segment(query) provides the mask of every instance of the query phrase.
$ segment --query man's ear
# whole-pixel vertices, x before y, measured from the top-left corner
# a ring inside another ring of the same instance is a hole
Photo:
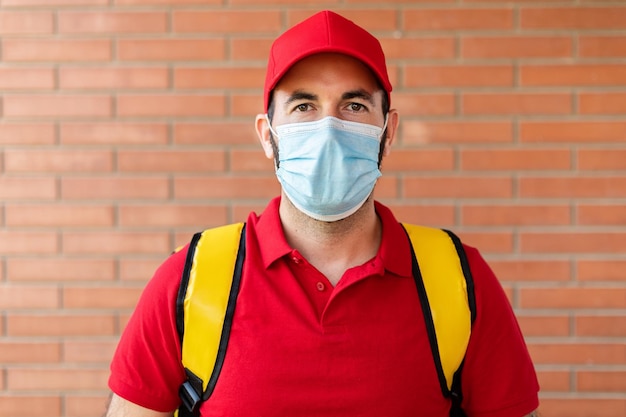
[[[383,155],[384,157],[388,156],[391,151],[391,146],[395,140],[397,134],[399,122],[399,116],[397,110],[392,109],[388,112],[387,129],[386,129],[387,133],[385,141],[385,145],[383,151]]]
[[[267,118],[266,114],[257,114],[255,121],[255,126],[256,132],[264,151],[265,155],[268,159],[272,159],[274,156],[273,147],[271,141],[271,135],[269,127],[269,122]]]

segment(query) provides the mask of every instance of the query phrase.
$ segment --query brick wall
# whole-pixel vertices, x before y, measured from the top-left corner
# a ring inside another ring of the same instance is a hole
[[[107,393],[108,363],[119,335],[146,281],[172,248],[187,241],[194,230],[244,219],[248,211],[261,209],[279,191],[270,162],[264,158],[253,131],[253,116],[262,109],[261,93],[267,52],[274,36],[320,7],[338,10],[379,35],[387,54],[395,90],[391,100],[402,116],[399,142],[384,164],[385,175],[377,188],[377,197],[395,208],[400,220],[451,228],[483,252],[499,276],[517,312],[542,383],[542,414],[547,417],[623,417],[626,413],[626,1],[542,0],[510,1],[478,0],[419,1],[325,0],[307,1],[213,0],[0,0],[0,417],[95,417],[102,414]]]

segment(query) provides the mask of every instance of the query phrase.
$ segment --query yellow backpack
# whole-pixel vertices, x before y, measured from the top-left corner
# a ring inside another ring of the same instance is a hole
[[[180,417],[198,416],[200,404],[208,399],[212,393],[220,373],[225,355],[237,297],[245,255],[245,223],[237,223],[203,231],[194,235],[189,248],[177,300],[177,326],[182,348],[182,362],[188,377],[178,390],[182,403],[176,415]],[[461,406],[460,373],[475,316],[475,305],[473,282],[463,247],[458,237],[450,231],[414,225],[402,224],[411,242],[413,265],[413,274],[421,303],[434,361],[438,372],[442,394],[452,400],[451,417],[464,416]]]

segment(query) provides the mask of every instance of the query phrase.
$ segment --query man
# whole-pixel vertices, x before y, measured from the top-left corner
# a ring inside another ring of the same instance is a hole
[[[266,156],[274,160],[282,192],[259,217],[252,212],[247,222],[245,261],[226,354],[215,389],[200,409],[200,416],[309,416],[448,417],[451,401],[442,394],[412,274],[410,241],[390,210],[372,198],[381,160],[389,153],[398,129],[398,111],[389,108],[391,88],[380,43],[372,35],[337,14],[324,10],[282,34],[272,46],[264,92],[265,113],[256,117],[256,129]],[[107,417],[145,417],[170,416],[180,405],[178,390],[186,377],[181,361],[181,344],[177,333],[175,303],[188,249],[184,249],[170,256],[147,286],[121,340],[111,366],[110,386],[113,392]],[[475,249],[465,247],[475,286],[476,313],[461,375],[462,407],[469,417],[519,417],[536,415],[538,386],[535,373],[514,315],[498,281]]]

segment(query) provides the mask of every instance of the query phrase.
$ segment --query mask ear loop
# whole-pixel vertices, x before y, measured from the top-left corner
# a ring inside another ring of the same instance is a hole
[[[385,134],[386,129],[388,124],[388,119],[389,113],[386,113],[385,117],[385,121],[378,139],[380,141],[382,141],[383,137]]]
[[[278,135],[276,131],[272,128],[271,122],[270,122],[268,114],[266,112],[265,116],[269,129],[271,133],[277,141],[278,138]]]

